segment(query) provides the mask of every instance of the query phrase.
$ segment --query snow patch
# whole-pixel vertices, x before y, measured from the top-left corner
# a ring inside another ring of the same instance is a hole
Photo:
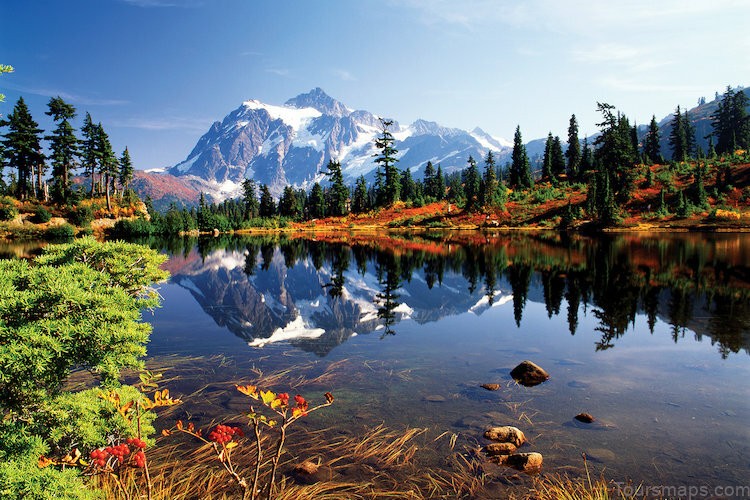
[[[243,101],[243,106],[249,109],[265,109],[273,119],[280,119],[296,131],[302,129],[306,123],[313,119],[322,116],[321,112],[313,108],[296,108],[284,106],[277,106],[263,103],[256,100]]]
[[[255,339],[248,343],[248,346],[260,348],[272,343],[283,342],[299,339],[316,339],[322,336],[326,331],[321,328],[310,328],[306,326],[303,317],[300,315],[292,321],[282,328],[277,328],[269,338],[261,338]]]

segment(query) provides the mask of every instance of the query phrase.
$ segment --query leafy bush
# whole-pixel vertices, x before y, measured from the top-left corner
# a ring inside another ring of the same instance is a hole
[[[94,218],[94,213],[91,207],[87,205],[80,205],[69,213],[68,218],[70,222],[76,226],[81,227],[85,227],[90,225]]]
[[[45,239],[50,240],[67,240],[71,239],[75,237],[75,228],[71,225],[67,223],[51,226],[47,228],[44,235]]]
[[[43,206],[40,205],[35,208],[33,219],[34,222],[39,223],[44,223],[49,222],[53,215]]]
[[[112,229],[112,234],[119,236],[140,236],[149,235],[154,232],[154,227],[149,221],[141,217],[136,219],[121,219],[117,221]]]
[[[18,216],[18,211],[14,204],[13,200],[7,197],[0,197],[0,221],[9,221],[13,219]]]
[[[270,229],[275,229],[288,227],[289,223],[288,219],[283,217],[276,218],[272,217],[268,218],[264,217],[256,217],[243,222],[240,229],[251,229],[255,228]]]

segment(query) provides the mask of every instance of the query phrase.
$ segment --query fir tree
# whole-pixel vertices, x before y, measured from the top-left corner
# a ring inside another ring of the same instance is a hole
[[[644,141],[643,151],[647,160],[652,163],[658,163],[660,158],[660,135],[659,128],[654,115],[652,115],[652,119],[649,125],[647,134]]]
[[[601,133],[595,141],[597,148],[595,152],[595,159],[598,165],[609,174],[607,180],[610,184],[609,188],[618,202],[623,202],[628,199],[634,188],[634,181],[637,173],[633,167],[637,158],[637,151],[634,150],[631,138],[631,129],[628,119],[620,113],[614,114],[614,106],[604,103],[598,103],[598,110],[603,114],[603,121],[597,125],[602,128]]]
[[[747,113],[748,97],[744,90],[734,91],[731,87],[727,88],[718,104],[717,109],[712,116],[712,124],[713,130],[712,135],[716,140],[715,149],[718,154],[733,153],[736,148],[750,149],[750,117]]]
[[[685,109],[683,121],[685,133],[685,147],[686,159],[692,158],[697,155],[697,144],[695,136],[695,126],[691,123],[687,109],[686,111]]]
[[[256,185],[254,179],[245,179],[242,184],[243,196],[244,219],[248,220],[259,216],[259,205],[256,193]]]
[[[531,173],[530,163],[528,157],[525,146],[522,141],[520,126],[517,126],[514,136],[514,142],[512,156],[512,160],[510,176],[510,184],[512,187],[525,188],[529,188],[533,186],[533,179]]]
[[[686,161],[688,157],[686,129],[683,115],[679,105],[678,106],[671,122],[672,128],[669,137],[669,144],[672,150],[672,161],[682,162]]]
[[[349,191],[344,183],[342,170],[340,162],[330,159],[326,171],[322,173],[329,178],[331,185],[328,195],[329,200],[328,205],[328,210],[331,215],[338,216],[342,216],[348,214],[348,208],[347,204],[349,196]]]
[[[95,174],[99,161],[98,136],[99,128],[92,121],[90,114],[87,112],[84,119],[84,123],[81,129],[82,138],[80,144],[81,159],[84,170],[84,176],[88,177],[91,183],[90,196],[93,197],[95,188]]]
[[[578,177],[581,178],[585,177],[585,175],[593,169],[593,161],[590,147],[589,146],[587,137],[585,137],[583,143],[582,148],[581,161],[579,167]]]
[[[121,186],[124,194],[128,190],[131,182],[132,182],[134,174],[134,170],[128,148],[126,147],[121,156],[119,163],[120,168],[119,173],[119,178],[118,180]]]
[[[352,203],[352,211],[355,213],[363,213],[369,210],[369,199],[367,185],[364,176],[361,175],[356,182]]]
[[[307,200],[307,214],[309,218],[315,219],[324,217],[326,214],[326,204],[324,191],[320,184],[317,181],[313,186]]]
[[[578,136],[578,126],[575,114],[573,114],[570,119],[568,131],[568,140],[567,138],[568,147],[565,153],[567,160],[567,171],[568,175],[571,180],[578,178],[581,158],[581,148]]]
[[[400,196],[403,201],[409,201],[413,202],[417,196],[416,185],[411,175],[410,169],[407,168],[402,171],[401,186],[401,194]]]
[[[294,188],[291,186],[285,186],[279,201],[278,210],[279,215],[283,217],[297,218],[300,214],[298,212],[298,206],[296,194]]]
[[[23,200],[33,195],[33,174],[44,162],[45,157],[40,144],[40,135],[43,131],[33,119],[22,97],[17,101],[11,114],[4,120],[0,122],[0,126],[6,126],[10,129],[4,136],[2,143],[4,147],[4,159],[10,167],[16,169],[18,173],[16,196]]]
[[[500,205],[499,196],[499,184],[497,179],[495,158],[492,151],[488,151],[487,155],[485,158],[485,167],[482,186],[482,205],[489,207],[496,207]]]
[[[65,102],[60,96],[50,99],[48,106],[49,110],[45,113],[57,123],[57,127],[50,136],[44,138],[50,142],[53,186],[52,190],[54,199],[59,202],[66,202],[70,196],[70,174],[76,167],[76,158],[78,151],[78,140],[75,135],[73,126],[68,122],[76,116],[75,107]]]
[[[273,217],[276,213],[276,206],[273,198],[267,185],[261,183],[260,189],[259,217]]]
[[[480,184],[480,177],[476,166],[476,162],[471,155],[467,162],[470,166],[463,171],[463,176],[464,194],[466,199],[465,204],[465,209],[468,211],[472,211],[479,208]]]
[[[398,160],[395,156],[398,151],[393,146],[394,138],[389,129],[394,121],[381,118],[381,135],[375,141],[376,146],[381,152],[374,156],[376,157],[375,161],[379,166],[376,174],[377,178],[377,195],[379,205],[384,206],[391,205],[400,199],[400,177],[398,168],[396,166]]]
[[[434,167],[431,161],[428,161],[425,167],[425,171],[423,176],[424,188],[424,192],[425,196],[435,199],[437,199],[437,196],[435,182],[435,175],[436,175]]]
[[[542,175],[542,179],[548,181],[553,180],[552,163],[552,155],[553,137],[551,132],[549,132],[545,144],[545,149],[543,157]]]
[[[435,197],[437,201],[443,200],[445,196],[446,184],[444,175],[440,164],[438,164],[434,182],[434,191]]]
[[[119,168],[119,164],[108,137],[100,122],[97,126],[98,128],[97,137],[98,141],[97,145],[99,164],[99,172],[102,179],[103,179],[106,198],[107,210],[112,211],[110,192],[111,184],[117,177]]]
[[[554,178],[559,179],[566,172],[566,164],[562,148],[561,141],[559,136],[555,136],[552,143],[551,152],[551,171]]]

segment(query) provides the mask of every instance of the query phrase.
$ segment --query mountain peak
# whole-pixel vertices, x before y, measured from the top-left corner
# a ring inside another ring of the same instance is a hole
[[[285,105],[297,108],[313,108],[325,115],[342,116],[350,115],[351,111],[345,105],[326,94],[319,86],[307,93],[301,94],[293,98],[286,101]]]

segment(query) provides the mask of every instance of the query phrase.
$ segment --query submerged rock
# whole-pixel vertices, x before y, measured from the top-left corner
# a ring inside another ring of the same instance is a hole
[[[515,452],[517,448],[515,444],[510,442],[494,442],[496,443],[491,443],[485,446],[485,451],[489,456],[509,455]]]
[[[544,382],[550,378],[549,374],[542,368],[531,361],[525,360],[513,369],[510,373],[511,377],[520,384],[529,387],[538,385]]]
[[[333,470],[326,466],[321,466],[308,460],[306,460],[294,466],[292,470],[292,475],[297,482],[304,484],[313,484],[318,482],[331,480],[333,476]]]
[[[492,391],[496,391],[500,389],[500,385],[495,383],[486,383],[479,386],[487,390]]]
[[[439,395],[430,395],[423,397],[424,401],[431,402],[445,402],[446,400],[447,399],[443,396]]]
[[[580,413],[574,417],[577,421],[585,423],[591,423],[595,421],[596,419],[591,415],[587,413]]]
[[[529,452],[527,453],[520,453],[508,455],[501,460],[500,463],[507,466],[526,473],[531,474],[540,473],[543,463],[543,456],[537,452]]]
[[[492,427],[486,430],[484,434],[485,439],[502,443],[513,443],[516,447],[520,446],[527,441],[523,432],[517,428],[512,426],[502,426],[498,427]]]

